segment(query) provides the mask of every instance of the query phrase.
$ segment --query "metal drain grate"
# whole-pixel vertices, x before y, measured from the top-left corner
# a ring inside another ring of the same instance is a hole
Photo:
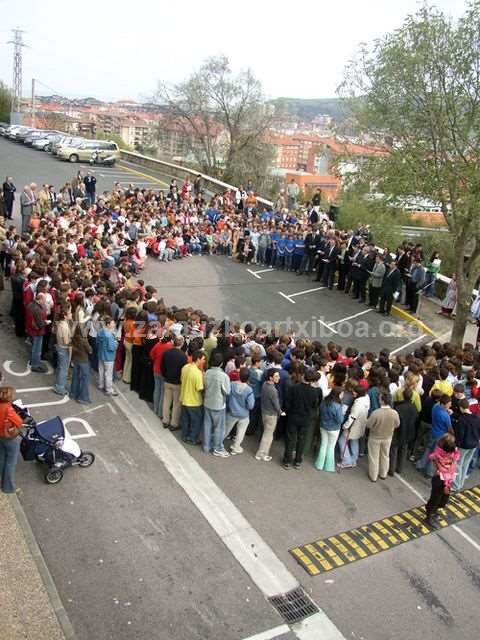
[[[291,591],[282,595],[269,598],[269,602],[274,606],[286,622],[292,624],[300,621],[318,612],[318,608],[301,586]]]

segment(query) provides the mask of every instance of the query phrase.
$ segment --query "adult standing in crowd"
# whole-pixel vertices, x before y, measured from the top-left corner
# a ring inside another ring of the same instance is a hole
[[[12,176],[7,176],[2,186],[3,198],[6,219],[13,220],[13,211],[15,196],[16,188],[14,184]]]
[[[369,477],[372,482],[376,482],[378,477],[386,480],[390,464],[390,448],[394,431],[400,426],[400,419],[397,411],[391,408],[392,400],[390,394],[384,392],[380,394],[380,407],[371,413],[366,425],[369,432],[368,449]]]
[[[211,355],[210,362],[210,367],[206,373],[204,379],[204,407],[203,430],[203,449],[205,453],[212,453],[219,457],[228,457],[228,452],[225,451],[224,443],[225,433],[225,424],[226,402],[231,389],[230,377],[222,370],[223,358],[221,353],[216,352]]]
[[[26,185],[23,190],[20,196],[21,229],[22,233],[28,232],[30,228],[31,219],[34,212],[36,201],[34,190],[32,189],[32,185]]]
[[[163,420],[163,426],[169,429],[174,432],[180,428],[180,421],[181,403],[180,399],[181,385],[181,376],[183,366],[187,364],[187,357],[182,349],[184,345],[184,340],[183,336],[177,335],[174,339],[173,348],[165,352],[161,364],[161,370],[164,381]]]

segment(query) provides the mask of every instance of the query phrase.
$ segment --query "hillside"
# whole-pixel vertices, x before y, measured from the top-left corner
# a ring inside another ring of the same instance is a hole
[[[332,116],[338,123],[345,119],[344,106],[339,98],[309,99],[290,98],[286,97],[281,97],[270,101],[274,105],[276,115],[290,114],[295,115],[300,119],[304,121],[310,121],[319,114],[326,114]]]

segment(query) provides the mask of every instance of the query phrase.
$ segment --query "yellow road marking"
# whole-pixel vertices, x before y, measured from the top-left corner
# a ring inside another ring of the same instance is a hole
[[[423,505],[350,530],[342,532],[289,551],[310,575],[317,575],[373,555],[403,543],[432,533],[433,529],[425,524],[426,513]],[[461,521],[480,513],[480,485],[454,494],[444,509],[439,509],[437,522],[442,529],[456,522]]]
[[[128,167],[123,164],[119,163],[119,166],[123,169],[133,174],[150,179],[157,183],[166,187],[169,187],[168,183],[159,179],[154,176],[132,169]]]
[[[326,555],[328,555],[331,560],[339,567],[344,565],[345,563],[324,541],[317,541],[316,544]]]
[[[355,557],[343,543],[334,536],[331,536],[328,540],[333,543],[346,558],[351,562],[355,561],[356,559]]]
[[[292,550],[292,554],[293,554],[307,567],[309,572],[312,575],[319,575],[320,571],[310,559],[302,552],[301,548],[297,548]]]
[[[395,535],[396,535],[404,542],[408,541],[411,539],[398,527],[397,527],[395,522],[388,518],[384,519],[385,524],[390,527],[395,531]]]
[[[369,535],[377,544],[381,549],[386,550],[390,547],[389,546],[376,532],[370,530],[365,532]],[[363,526],[361,529],[364,530]],[[367,529],[367,527],[364,528]]]
[[[306,544],[305,548],[320,564],[326,571],[332,570],[333,566],[314,546],[313,544]]]
[[[347,542],[354,551],[362,558],[368,557],[368,554],[347,534],[349,533],[342,533],[338,536]]]

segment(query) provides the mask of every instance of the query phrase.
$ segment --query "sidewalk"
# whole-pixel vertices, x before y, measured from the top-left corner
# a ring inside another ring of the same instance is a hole
[[[42,568],[43,561],[17,497],[0,493],[0,638],[7,640],[64,640],[67,636],[73,639],[73,630],[65,635],[55,612],[56,609],[59,616],[65,616],[66,628],[68,633],[69,623],[55,588],[46,567]]]

